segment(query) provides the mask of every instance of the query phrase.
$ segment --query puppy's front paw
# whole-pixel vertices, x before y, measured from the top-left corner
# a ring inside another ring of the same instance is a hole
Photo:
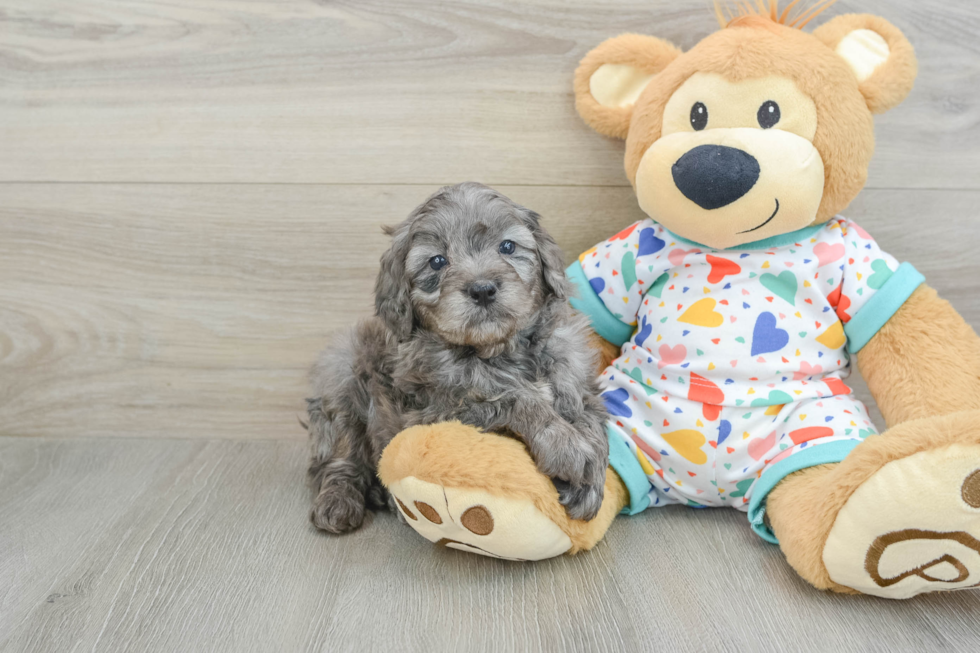
[[[366,510],[365,497],[356,487],[342,482],[334,483],[327,482],[323,487],[313,502],[310,518],[315,527],[330,533],[339,534],[352,531],[360,527],[363,522]]]
[[[604,476],[608,458],[608,443],[603,432],[600,437],[594,437],[587,431],[581,432],[566,422],[557,420],[549,424],[528,441],[529,449],[539,470],[550,477],[563,480],[575,486],[599,483],[600,487],[604,482]]]
[[[597,515],[602,504],[604,493],[604,483],[589,483],[578,486],[574,486],[560,479],[552,478],[552,481],[559,493],[559,501],[565,508],[570,518],[580,520],[591,520]]]

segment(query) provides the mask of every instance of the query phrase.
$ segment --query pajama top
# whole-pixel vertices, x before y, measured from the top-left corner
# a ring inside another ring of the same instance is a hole
[[[784,476],[805,467],[839,460],[874,429],[865,409],[844,382],[850,371],[850,356],[862,348],[914,292],[924,278],[911,266],[881,251],[871,236],[852,221],[837,217],[824,224],[725,250],[716,250],[682,239],[651,220],[640,221],[582,254],[567,271],[579,294],[571,303],[590,317],[597,334],[622,347],[621,356],[602,374],[601,382],[610,420],[611,463],[631,490],[630,512],[671,502],[697,506],[729,505],[749,511],[753,526],[765,539],[775,540],[762,522],[765,494]]]

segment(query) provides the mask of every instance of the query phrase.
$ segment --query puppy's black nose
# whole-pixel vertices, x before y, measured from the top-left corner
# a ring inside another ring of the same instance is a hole
[[[483,307],[487,307],[495,301],[498,288],[493,282],[483,281],[479,281],[470,285],[467,289],[467,294],[479,305]]]
[[[720,208],[730,204],[742,197],[754,186],[760,175],[760,167],[758,161],[745,151],[731,147],[716,145],[701,145],[690,150],[678,159],[672,167],[672,175],[678,189],[689,199],[704,209],[710,210]]]

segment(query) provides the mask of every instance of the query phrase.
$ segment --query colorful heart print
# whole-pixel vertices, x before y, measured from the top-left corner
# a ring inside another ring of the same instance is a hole
[[[779,351],[787,345],[789,340],[788,332],[776,326],[776,318],[771,312],[763,312],[758,317],[754,326],[751,352],[752,356]]]

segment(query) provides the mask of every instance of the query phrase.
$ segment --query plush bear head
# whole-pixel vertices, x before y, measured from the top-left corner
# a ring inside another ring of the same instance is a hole
[[[796,1],[780,14],[775,0],[755,13],[743,7],[731,16],[717,8],[723,28],[705,38],[686,53],[656,37],[626,34],[605,41],[583,59],[575,75],[576,106],[581,116],[596,132],[626,140],[625,169],[643,211],[670,231],[685,238],[720,250],[825,222],[846,207],[864,186],[874,146],[873,114],[885,112],[900,103],[910,91],[918,69],[913,49],[903,34],[884,19],[868,15],[841,15],[808,34],[800,28],[831,2],[823,2],[791,18]]]

